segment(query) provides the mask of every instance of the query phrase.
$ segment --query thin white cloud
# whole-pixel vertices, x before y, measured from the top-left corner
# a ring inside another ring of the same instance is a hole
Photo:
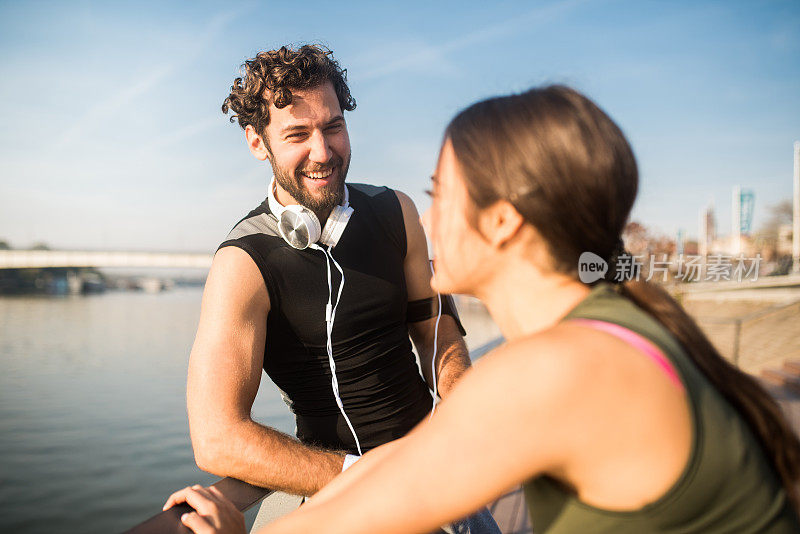
[[[141,152],[149,152],[169,147],[187,140],[211,129],[219,125],[221,121],[219,117],[215,116],[200,120],[160,136],[141,148]]]
[[[174,65],[161,65],[138,82],[123,90],[118,91],[105,100],[100,102],[84,114],[68,128],[64,132],[57,140],[55,144],[55,149],[62,149],[81,136],[83,131],[94,126],[148,91],[170,75],[174,70]]]
[[[493,25],[478,29],[452,40],[438,45],[422,46],[408,54],[397,58],[393,61],[384,62],[359,74],[359,81],[365,81],[382,78],[391,74],[416,67],[420,64],[426,64],[441,61],[446,55],[478,43],[487,42],[512,35],[552,21],[586,0],[562,0],[562,1],[537,7],[521,15],[512,17],[502,22]]]
[[[62,149],[79,139],[84,132],[93,128],[120,110],[130,105],[132,101],[142,96],[174,74],[180,68],[185,67],[200,56],[203,51],[225,28],[246,11],[247,7],[243,6],[236,10],[222,13],[213,17],[202,32],[192,41],[192,45],[188,54],[182,56],[182,61],[166,62],[153,69],[149,74],[126,86],[127,88],[116,92],[106,99],[101,101],[85,113],[69,127],[65,129],[64,133],[57,139],[54,145],[56,149]]]

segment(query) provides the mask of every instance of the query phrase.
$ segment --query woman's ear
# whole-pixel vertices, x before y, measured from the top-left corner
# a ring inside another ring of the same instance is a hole
[[[512,204],[504,200],[499,200],[492,205],[480,211],[478,218],[478,227],[480,232],[488,242],[496,248],[502,248],[518,233],[524,222],[523,217]]]
[[[262,137],[257,133],[252,125],[247,125],[245,129],[245,135],[248,147],[254,157],[262,161],[266,160],[269,154],[269,150],[266,145]]]

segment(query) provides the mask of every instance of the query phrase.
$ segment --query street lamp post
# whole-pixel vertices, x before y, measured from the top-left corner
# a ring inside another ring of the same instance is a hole
[[[795,273],[800,273],[800,141],[794,141],[793,187],[793,245],[792,249],[793,263],[793,267],[792,271]]]

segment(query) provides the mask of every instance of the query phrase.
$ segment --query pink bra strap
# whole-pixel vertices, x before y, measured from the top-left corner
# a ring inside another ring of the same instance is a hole
[[[626,342],[635,348],[643,352],[661,368],[678,388],[683,391],[684,387],[673,365],[663,352],[650,341],[637,333],[629,329],[614,323],[604,321],[589,319],[573,319],[572,322],[577,322],[592,328],[606,332]]]

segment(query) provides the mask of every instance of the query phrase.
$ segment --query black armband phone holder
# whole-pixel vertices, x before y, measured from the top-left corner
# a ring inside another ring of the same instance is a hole
[[[408,302],[406,317],[406,322],[411,323],[423,321],[437,316],[438,310],[438,297],[431,297]],[[466,332],[459,318],[453,297],[448,294],[441,295],[442,310],[442,314],[450,315],[455,321],[461,335],[465,336]]]

